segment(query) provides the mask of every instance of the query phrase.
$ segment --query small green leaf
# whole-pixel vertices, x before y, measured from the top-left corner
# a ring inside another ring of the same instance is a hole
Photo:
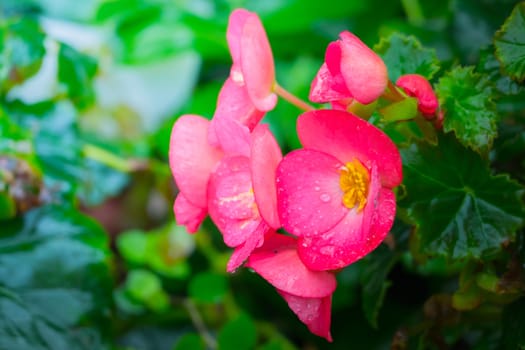
[[[146,270],[131,270],[128,275],[125,286],[126,292],[135,300],[145,305],[153,311],[160,312],[169,309],[169,297],[163,288],[161,280],[154,274]]]
[[[93,79],[97,71],[97,62],[94,58],[81,53],[66,44],[61,44],[58,54],[58,79],[65,87],[68,96],[75,105],[80,109],[87,107],[94,102],[95,95],[93,87]]]
[[[502,328],[501,349],[512,350],[518,349],[522,350],[525,349],[525,298],[522,298],[505,307],[502,317]]]
[[[521,82],[525,79],[525,2],[521,2],[515,6],[511,14],[507,19],[499,31],[495,34],[494,43],[496,50],[495,55],[501,63],[504,70],[511,78]]]
[[[486,165],[477,154],[460,146],[452,136],[440,138],[438,148],[427,145],[414,145],[408,149],[402,150],[404,180],[406,195],[399,203],[400,207],[405,209],[408,216],[416,225],[422,251],[430,255],[441,255],[456,259],[471,257],[476,258],[486,258],[501,250],[501,244],[514,238],[516,229],[524,222],[525,213],[522,201],[523,187],[505,175],[493,176]]]
[[[480,153],[485,153],[489,151],[497,134],[497,118],[496,107],[493,101],[494,88],[491,82],[486,76],[474,72],[472,67],[457,67],[449,72],[439,80],[436,89],[441,108],[444,112],[444,122],[443,127],[446,132],[453,131],[461,142],[465,145]]]
[[[401,75],[408,74],[418,74],[430,79],[439,71],[439,62],[434,50],[422,47],[421,43],[414,36],[405,36],[398,33],[394,33],[390,37],[382,39],[373,49],[382,57],[387,67],[390,79],[395,82]]]
[[[219,349],[222,350],[249,350],[254,349],[257,341],[257,334],[255,325],[252,319],[246,314],[242,314],[238,317],[228,322],[219,332],[218,339]]]
[[[205,350],[204,344],[201,338],[198,334],[194,333],[187,333],[180,337],[175,346],[172,350]]]
[[[221,301],[228,290],[228,286],[226,277],[222,275],[210,272],[204,272],[194,276],[190,282],[189,287],[189,295],[197,301],[208,303],[216,303]]]
[[[45,54],[44,39],[44,35],[35,19],[29,16],[23,16],[15,19],[13,18],[0,22],[0,91],[9,89],[14,85],[22,83],[37,72],[41,66],[42,60]]]

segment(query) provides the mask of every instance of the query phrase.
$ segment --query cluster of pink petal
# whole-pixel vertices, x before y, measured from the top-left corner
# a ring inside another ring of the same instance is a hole
[[[292,310],[311,332],[330,341],[331,298],[336,286],[335,272],[368,254],[382,242],[392,226],[396,208],[394,189],[402,181],[401,160],[397,147],[384,133],[366,121],[346,111],[350,103],[368,104],[378,99],[386,89],[388,81],[386,66],[380,58],[354,35],[348,32],[341,33],[340,39],[328,45],[325,60],[311,85],[310,100],[319,103],[331,103],[334,108],[305,112],[297,119],[297,131],[303,147],[284,156],[268,126],[260,123],[266,112],[272,110],[277,103],[275,72],[272,52],[263,26],[257,15],[239,8],[231,14],[227,31],[227,40],[233,62],[230,73],[219,94],[216,109],[211,121],[196,115],[182,115],[174,125],[171,135],[169,161],[179,192],[174,204],[175,221],[186,226],[189,232],[195,232],[208,214],[221,233],[225,243],[233,252],[227,264],[227,271],[233,272],[243,264],[256,272],[274,286]],[[358,206],[352,207],[344,203],[341,177],[347,164],[358,164],[359,172],[365,180]],[[419,99],[421,112],[427,115],[436,113],[437,103],[431,89],[413,77],[405,77],[396,83],[409,94]],[[277,233],[282,228],[289,234]]]

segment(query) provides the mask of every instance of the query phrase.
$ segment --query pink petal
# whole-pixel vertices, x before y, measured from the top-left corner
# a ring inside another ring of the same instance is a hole
[[[236,247],[235,248],[227,264],[227,272],[234,272],[243,262],[247,260],[254,250],[262,245],[264,241],[264,237],[265,233],[270,229],[262,220],[259,226],[249,235],[244,243]]]
[[[291,152],[284,157],[277,169],[277,199],[279,216],[283,227],[289,232],[297,236],[313,235],[326,231],[336,225],[345,215],[349,209],[344,206],[342,202],[343,193],[340,187],[340,170],[343,164],[331,155],[318,151],[306,149],[302,149]]]
[[[340,34],[341,52],[341,73],[348,89],[353,97],[361,103],[367,104],[372,102],[382,95],[387,85],[388,80],[387,69],[382,59],[373,51],[364,44],[360,39],[350,32],[345,31]]]
[[[183,115],[174,124],[171,135],[169,153],[169,164],[178,187],[186,199],[194,205],[203,208],[207,208],[207,188],[210,174],[223,155],[220,149],[213,147],[208,144],[208,131],[209,121],[199,116],[193,115]]]
[[[286,293],[278,290],[279,294],[286,300],[290,308],[307,327],[314,334],[324,338],[331,343],[332,339],[330,331],[331,317],[331,303],[332,299],[331,295],[323,298],[305,298]]]
[[[242,35],[244,25],[246,21],[249,17],[254,16],[254,14],[244,9],[235,9],[230,15],[227,30],[226,36],[229,48],[234,64],[240,62],[241,50],[241,43],[240,39]]]
[[[299,238],[298,253],[301,259],[308,268],[319,271],[340,269],[360,259],[372,251],[383,241],[391,227],[395,214],[395,200],[390,189],[381,189],[376,168],[372,168],[367,203],[363,211],[358,213],[354,210],[349,211],[347,215],[334,227],[326,232],[315,235],[304,236]]]
[[[278,165],[282,158],[281,150],[277,142],[273,136],[267,125],[258,125],[254,130],[252,135],[251,154],[251,171],[255,200],[261,216],[273,229],[277,229],[281,226],[278,215],[277,208],[276,171]]]
[[[248,93],[257,109],[263,111],[268,111],[274,108],[277,102],[277,96],[273,93],[273,89],[275,81],[274,63],[271,48],[263,26],[258,16],[253,15],[246,18],[243,28],[240,45],[241,49],[241,64],[242,72]]]
[[[254,231],[255,231],[262,221],[256,205],[251,181],[250,162],[247,157],[237,156],[223,158],[216,170],[212,175],[209,184],[208,195],[209,193],[208,208],[210,216],[223,235],[225,244],[231,247],[235,247],[243,244]]]
[[[254,270],[276,288],[284,292],[292,294],[299,297],[316,298],[320,298],[328,296],[332,294],[336,287],[336,280],[334,275],[330,273],[322,271],[311,271],[302,263],[298,256],[295,243],[295,239],[291,237],[273,233],[266,236],[265,243],[262,247],[254,251],[248,259],[246,266]]]
[[[206,208],[202,208],[195,206],[190,202],[186,198],[182,193],[179,193],[174,203],[174,208],[173,208],[177,224],[186,226],[188,232],[192,233],[196,232],[198,228],[206,216],[207,212]]]
[[[400,87],[410,96],[416,97],[418,100],[418,108],[424,115],[434,115],[439,104],[436,96],[431,85],[430,84],[427,79],[420,75],[416,74],[407,74],[398,78],[396,85]]]
[[[310,90],[309,98],[312,102],[321,103],[346,99],[350,97],[349,91],[343,92],[333,89],[333,85],[337,86],[338,84],[334,82],[335,78],[331,74],[327,67],[326,63],[324,63],[319,70],[317,74],[312,82]]]
[[[382,185],[391,188],[400,184],[402,179],[402,166],[400,154],[395,145],[386,134],[371,124],[349,113],[338,110],[319,110],[304,113],[298,118],[297,125],[298,134],[304,148],[322,151],[333,156],[343,163],[357,159],[367,166],[373,163],[377,165]]]

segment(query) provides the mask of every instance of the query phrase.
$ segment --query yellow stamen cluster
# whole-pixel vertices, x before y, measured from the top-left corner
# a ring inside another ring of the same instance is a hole
[[[360,212],[365,206],[367,202],[368,188],[370,180],[368,171],[359,160],[354,159],[353,161],[346,163],[344,167],[341,169],[340,186],[343,192],[343,203],[347,208],[352,209],[357,206],[357,211]]]

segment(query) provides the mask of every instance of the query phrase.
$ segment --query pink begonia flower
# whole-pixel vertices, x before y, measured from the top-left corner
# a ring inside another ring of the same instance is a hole
[[[438,100],[428,80],[422,76],[417,74],[407,74],[399,77],[395,84],[401,88],[410,96],[417,98],[418,102],[418,108],[423,115],[428,119],[432,119],[435,117],[435,113],[439,105]]]
[[[207,203],[208,199],[207,190],[210,175],[224,154],[221,149],[211,146],[208,142],[209,121],[197,115],[183,115],[174,124],[171,134],[169,150],[169,164],[176,183],[180,191],[174,205],[174,210],[177,222],[186,226],[189,232],[195,232],[207,213]]]
[[[221,147],[227,153],[232,154],[249,155],[249,145],[250,133],[263,117],[265,113],[256,109],[248,95],[245,88],[239,86],[229,77],[225,82],[219,94],[216,110],[210,124],[209,137],[210,144]]]
[[[230,74],[231,79],[240,86],[244,87],[254,106],[260,111],[268,111],[274,108],[277,102],[277,97],[273,90],[275,83],[275,71],[272,51],[264,28],[257,14],[248,11],[244,9],[236,9],[230,16],[227,31],[227,40],[233,62]]]
[[[325,62],[320,69],[312,83],[310,93],[310,100],[317,103],[334,102],[350,102],[352,98],[363,104],[369,104],[378,98],[385,91],[388,81],[387,69],[382,59],[356,36],[348,31],[343,31],[340,35],[340,39],[329,44],[325,56]]]
[[[400,155],[394,143],[381,131],[369,123],[347,112],[336,110],[319,110],[305,113],[298,118],[297,127],[299,138],[304,148],[290,153],[283,158],[277,170],[277,191],[279,217],[284,229],[298,237],[298,254],[307,267],[313,270],[334,270],[344,267],[361,258],[377,247],[385,237],[392,226],[396,208],[395,198],[392,188],[400,184],[402,177],[402,169]]]
[[[331,308],[331,298],[336,286],[335,276],[331,272],[309,270],[300,259],[297,253],[297,243],[294,238],[270,231],[267,235],[263,246],[255,250],[248,259],[246,266],[251,268],[276,288],[278,292],[286,301],[290,308],[309,329],[312,333],[332,341],[330,330]]]
[[[253,132],[250,153],[250,157],[239,155],[228,155],[223,158],[211,176],[208,188],[208,208],[210,216],[222,234],[225,244],[235,249],[226,267],[229,272],[233,271],[243,263],[254,249],[260,246],[264,240],[264,234],[271,228],[276,229],[280,227],[277,211],[277,200],[275,182],[276,168],[282,157],[279,147],[266,125],[258,125]]]

